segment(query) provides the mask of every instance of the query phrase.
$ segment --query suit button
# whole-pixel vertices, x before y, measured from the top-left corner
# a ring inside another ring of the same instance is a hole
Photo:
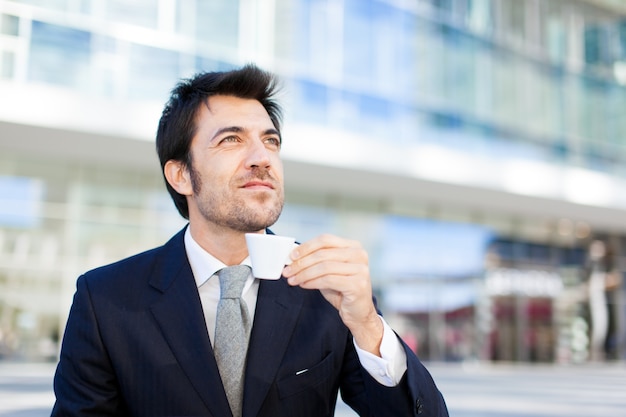
[[[422,413],[423,411],[423,403],[420,397],[416,401],[415,406],[415,410],[418,415]]]

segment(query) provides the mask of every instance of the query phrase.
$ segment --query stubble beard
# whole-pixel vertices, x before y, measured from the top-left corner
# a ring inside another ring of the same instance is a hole
[[[198,172],[192,167],[190,171],[190,178],[195,196],[199,196],[198,207],[200,213],[206,221],[221,227],[244,233],[256,232],[272,225],[278,220],[284,205],[284,194],[282,189],[276,189],[278,198],[271,207],[260,210],[249,206],[245,199],[230,195],[228,190],[221,190],[212,194],[202,195],[203,183]],[[255,199],[264,207],[263,203],[272,198],[266,194],[260,193]],[[254,173],[254,178],[265,179],[270,175],[267,171],[263,173]]]

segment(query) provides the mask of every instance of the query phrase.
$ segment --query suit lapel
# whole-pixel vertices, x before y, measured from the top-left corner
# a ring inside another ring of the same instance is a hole
[[[166,253],[161,257],[163,261],[155,269],[150,284],[162,292],[162,297],[152,305],[151,309],[167,342],[185,374],[213,416],[230,416],[230,409],[224,392],[207,331],[198,291],[184,250],[183,231],[173,238],[164,248]]]
[[[284,278],[275,281],[271,280],[261,280],[259,288],[253,328],[249,345],[244,392],[243,416],[252,416],[257,415],[268,391],[275,378],[276,373],[281,362],[297,320],[301,305],[302,292],[289,286]]]

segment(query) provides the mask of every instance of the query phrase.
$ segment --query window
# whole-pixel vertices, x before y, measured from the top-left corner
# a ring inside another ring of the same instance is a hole
[[[19,32],[19,18],[16,16],[6,14],[2,14],[0,22],[0,34],[14,36],[18,36]]]
[[[34,178],[5,176],[0,176],[0,209],[0,225],[14,227],[29,228],[37,226],[41,220],[41,206],[44,188],[42,182]]]
[[[2,78],[9,79],[14,77],[15,55],[12,51],[2,51],[1,59],[0,64],[0,77]]]
[[[28,71],[28,76],[31,81],[38,81],[76,88],[88,82],[88,74],[91,50],[91,34],[88,32],[38,21],[33,21],[30,50],[31,54]]]
[[[178,81],[179,77],[179,56],[178,52],[143,45],[133,44],[131,48],[129,79],[129,94],[131,97],[144,99],[158,99],[163,101],[168,97],[168,93],[172,85]]]
[[[158,0],[135,0],[131,1],[117,0],[107,0],[103,2],[106,8],[106,18],[111,21],[131,24],[151,28],[157,28],[157,21],[159,2]]]

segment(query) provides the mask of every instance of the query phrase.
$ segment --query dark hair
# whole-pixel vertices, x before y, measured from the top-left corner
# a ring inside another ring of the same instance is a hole
[[[196,117],[201,105],[206,104],[208,98],[217,95],[234,96],[240,98],[258,100],[267,112],[275,128],[280,132],[280,125],[282,117],[282,110],[275,98],[278,87],[278,80],[276,76],[259,68],[252,64],[248,64],[238,69],[224,72],[207,72],[197,74],[191,78],[180,81],[174,88],[161,116],[156,137],[156,147],[162,171],[167,161],[174,160],[182,162],[188,169],[192,170],[190,151],[191,142],[196,132]],[[171,196],[178,211],[186,219],[190,218],[186,197],[175,191],[164,176],[167,189]]]

